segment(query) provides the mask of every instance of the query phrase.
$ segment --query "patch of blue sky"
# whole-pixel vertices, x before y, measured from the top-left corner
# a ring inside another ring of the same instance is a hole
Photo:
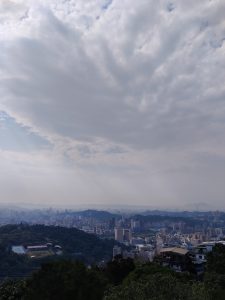
[[[210,46],[215,49],[217,48],[221,48],[222,47],[225,40],[225,38],[220,38],[222,39],[212,39],[210,42]]]
[[[14,118],[10,117],[9,115],[4,112],[0,112],[0,150],[17,151],[32,151],[44,149],[52,147],[48,140],[47,140],[35,133],[30,130],[30,128],[21,125],[16,122]]]
[[[102,6],[103,11],[104,10],[107,10],[111,4],[112,4],[113,0],[106,0]]]
[[[171,2],[170,1],[167,5],[167,9],[170,13],[171,12],[175,9],[175,4]]]

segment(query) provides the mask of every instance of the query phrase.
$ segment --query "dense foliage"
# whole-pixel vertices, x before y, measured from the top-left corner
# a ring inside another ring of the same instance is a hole
[[[87,300],[102,299],[103,297],[104,290],[107,284],[107,281],[101,273],[91,269],[86,268],[83,263],[79,262],[59,261],[61,262],[51,263],[44,265],[38,273],[35,273],[31,279],[27,281],[27,289],[24,295],[24,299],[26,300],[33,299],[31,300],[50,299],[59,300],[66,299]]]
[[[208,258],[207,261],[205,278],[204,278],[206,289],[211,292],[209,293],[212,295],[212,299],[217,299],[221,300],[225,299],[225,246],[221,244],[217,244],[213,249],[213,251],[208,254]]]
[[[176,300],[198,300],[202,299],[206,300],[207,293],[206,292],[200,283],[194,282],[193,283],[193,279],[185,274],[178,274],[173,272],[167,269],[151,263],[143,266],[137,267],[124,281],[121,286],[115,287],[108,291],[105,297],[105,300],[114,300],[118,299],[129,300],[167,300],[171,299]]]

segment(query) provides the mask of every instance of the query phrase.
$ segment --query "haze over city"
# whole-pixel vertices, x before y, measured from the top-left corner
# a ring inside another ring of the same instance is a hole
[[[1,204],[38,206],[73,207],[143,207],[152,209],[225,210],[225,21],[225,2],[221,0],[158,1],[144,0],[135,1],[125,0],[1,0],[0,5],[0,174]]]

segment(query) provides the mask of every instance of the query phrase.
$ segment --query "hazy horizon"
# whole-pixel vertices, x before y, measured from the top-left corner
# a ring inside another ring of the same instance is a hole
[[[0,6],[0,173],[1,203],[36,206],[93,207],[136,206],[175,210],[225,210],[225,2],[221,0],[160,1],[146,0],[135,1],[121,0],[1,0]]]
[[[54,201],[46,203],[28,202],[20,202],[17,201],[13,202],[0,202],[0,209],[3,209],[15,211],[20,210],[18,211],[29,210],[46,210],[50,209],[62,211],[66,210],[75,211],[82,211],[89,210],[104,211],[115,212],[117,211],[130,213],[129,212],[137,213],[140,212],[148,212],[146,211],[152,212],[156,211],[173,212],[217,212],[215,211],[225,212],[225,210],[221,209],[217,209],[213,206],[207,205],[204,203],[191,203],[186,206],[165,207],[164,205],[160,206],[152,206],[148,204],[144,204],[138,205],[113,203],[109,204],[99,204],[97,203],[93,204],[89,203],[79,204],[74,203],[72,204],[54,203]]]

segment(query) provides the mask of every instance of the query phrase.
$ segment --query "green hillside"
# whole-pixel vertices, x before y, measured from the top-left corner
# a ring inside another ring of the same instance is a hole
[[[18,276],[29,273],[31,271],[39,267],[41,263],[51,260],[57,260],[61,258],[79,259],[89,264],[101,261],[102,260],[109,260],[112,255],[112,248],[116,241],[110,240],[102,240],[97,237],[74,228],[55,227],[53,226],[35,225],[33,226],[23,225],[8,225],[0,227],[0,277],[9,276]],[[31,245],[45,244],[50,243],[61,246],[63,250],[63,255],[39,259],[31,259],[24,255],[19,255],[12,253],[11,248],[14,245],[22,245],[26,246]]]

